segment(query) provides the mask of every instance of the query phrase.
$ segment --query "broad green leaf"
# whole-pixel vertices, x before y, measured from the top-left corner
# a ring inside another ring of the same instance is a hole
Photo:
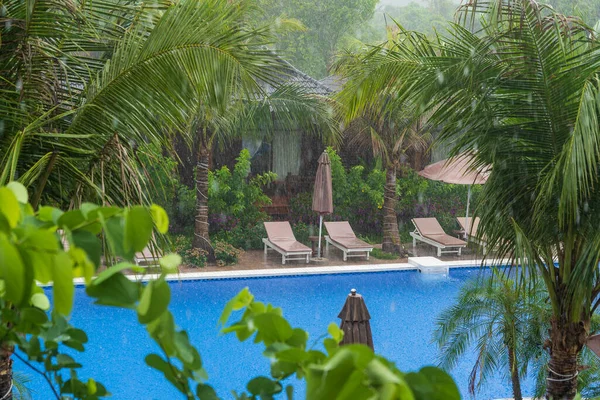
[[[285,342],[291,346],[296,347],[303,349],[304,349],[308,340],[308,333],[302,329],[298,328],[294,328],[292,336]]]
[[[86,288],[86,292],[89,296],[97,299],[96,304],[106,305],[127,308],[135,308],[135,305],[139,298],[140,284],[131,281],[121,273],[114,273],[100,279],[100,277],[93,280],[91,285]]]
[[[96,268],[98,268],[100,264],[102,249],[101,243],[97,236],[90,232],[85,230],[76,230],[71,233],[72,240],[73,238],[74,245],[86,251],[86,253],[89,259],[93,263]]]
[[[197,388],[196,389],[196,393],[199,399],[200,400],[220,400],[215,391],[211,386],[204,384],[198,384]]]
[[[86,384],[87,389],[87,393],[88,395],[92,395],[96,394],[98,389],[96,383],[94,379],[90,378],[89,378]]]
[[[71,258],[65,253],[62,252],[55,255],[52,264],[53,292],[54,311],[66,316],[70,314],[73,304],[74,289],[73,280],[73,266]]]
[[[168,230],[169,222],[168,216],[164,209],[156,204],[152,204],[150,208],[150,212],[152,216],[153,221],[159,233],[166,234]]]
[[[163,373],[166,378],[175,386],[180,390],[182,389],[173,372],[175,368],[170,365],[163,358],[156,354],[149,354],[145,359],[146,364],[155,369]]]
[[[63,228],[67,228],[70,230],[74,230],[76,229],[85,222],[85,218],[81,210],[77,209],[77,210],[68,211],[63,213],[58,219],[57,223],[59,227]]]
[[[248,382],[247,387],[248,391],[252,394],[257,396],[261,396],[266,395],[271,396],[278,393],[282,392],[282,387],[280,383],[274,381],[267,377],[260,376],[255,378]]]
[[[11,190],[6,187],[0,187],[0,214],[1,212],[11,228],[16,227],[21,217],[21,211],[18,200],[15,195]]]
[[[162,269],[165,273],[174,273],[178,271],[179,264],[180,266],[183,258],[177,254],[170,253],[164,256],[159,260],[160,265]]]
[[[32,305],[42,310],[46,311],[50,309],[50,302],[47,296],[43,293],[36,293],[31,297],[31,301]]]
[[[38,211],[38,218],[43,221],[48,222],[52,222],[56,224],[60,218],[64,213],[63,211],[57,208],[52,207],[48,206],[41,206]]]
[[[48,283],[52,280],[52,276],[54,255],[40,252],[33,250],[27,250],[26,252],[29,259],[34,269],[34,279],[42,283]]]
[[[139,304],[137,308],[138,318],[141,324],[146,324],[161,316],[167,309],[170,302],[170,288],[167,282],[161,279],[156,281],[151,281],[145,286],[141,295]]]
[[[25,266],[21,257],[16,247],[8,241],[8,239],[4,234],[0,233],[0,278],[6,282],[5,287],[5,299],[16,304],[21,304],[25,293],[26,277]]]
[[[334,340],[338,343],[342,341],[344,334],[342,330],[333,322],[328,325],[328,332]]]
[[[233,311],[239,310],[251,304],[254,298],[247,287],[242,289],[239,293],[226,304],[222,313],[218,321],[218,325],[224,325]]]
[[[438,368],[432,367],[424,367],[417,373],[407,373],[404,378],[414,393],[416,400],[460,400],[460,393],[453,379],[445,372]]]
[[[23,320],[30,322],[37,325],[41,325],[47,322],[48,318],[45,312],[37,308],[29,307],[21,309],[20,313]]]
[[[27,204],[28,202],[28,193],[26,188],[21,183],[14,181],[7,183],[6,187],[12,191],[16,198],[19,203],[23,204]]]
[[[292,337],[293,331],[289,323],[282,317],[279,315],[268,313],[258,315],[253,318],[253,321],[258,330],[262,340],[264,340],[267,345],[273,342],[284,342]]]
[[[125,242],[124,244],[126,251],[139,252],[145,249],[151,238],[153,225],[151,216],[149,212],[145,207],[140,206],[136,206],[127,210],[125,217]]]
[[[88,219],[90,212],[99,208],[99,206],[95,204],[91,203],[85,203],[85,202],[81,204],[80,209],[83,215],[86,219]]]
[[[103,221],[104,234],[110,248],[114,255],[125,258],[127,260],[132,260],[135,253],[130,247],[129,249],[124,245],[125,241],[125,232],[123,220],[118,217],[113,217]]]
[[[98,285],[100,284],[114,275],[123,271],[130,268],[133,264],[122,262],[110,267],[103,271],[92,281],[92,285]]]

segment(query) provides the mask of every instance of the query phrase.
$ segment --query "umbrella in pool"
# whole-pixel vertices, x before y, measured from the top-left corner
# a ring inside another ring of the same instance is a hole
[[[318,160],[318,165],[314,187],[312,206],[312,210],[319,214],[319,235],[318,250],[317,257],[321,258],[321,241],[323,216],[333,212],[332,188],[331,167],[330,160],[326,151],[324,151]]]
[[[363,344],[368,346],[372,349],[374,349],[370,324],[370,316],[365,303],[364,299],[361,295],[356,293],[356,289],[351,289],[351,293],[347,297],[346,301],[341,311],[338,316],[341,320],[340,328],[344,333],[344,337],[340,345],[351,344]]]
[[[453,158],[442,160],[427,166],[422,171],[418,172],[419,175],[432,180],[441,181],[446,183],[468,185],[468,193],[466,213],[466,221],[465,226],[469,228],[469,208],[471,193],[471,185],[476,184],[484,184],[487,180],[489,176],[489,168],[473,168],[474,157],[466,152]]]

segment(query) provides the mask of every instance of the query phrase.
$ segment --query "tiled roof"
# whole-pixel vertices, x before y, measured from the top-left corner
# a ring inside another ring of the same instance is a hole
[[[346,80],[336,75],[331,75],[329,76],[324,78],[319,81],[319,83],[327,87],[331,92],[335,93],[340,92],[342,88],[346,81]]]
[[[333,91],[328,87],[317,80],[306,74],[295,67],[290,63],[282,58],[279,58],[283,64],[286,71],[286,76],[283,77],[283,80],[288,83],[294,83],[306,90],[308,93],[313,94],[326,96],[327,95],[333,94]],[[266,85],[267,93],[272,93],[275,89],[270,85]]]

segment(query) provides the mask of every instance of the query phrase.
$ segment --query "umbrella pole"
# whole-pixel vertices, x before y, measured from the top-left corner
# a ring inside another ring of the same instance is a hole
[[[471,230],[469,224],[469,209],[471,193],[471,185],[468,185],[468,194],[466,211],[466,215],[465,222],[466,226],[465,239],[467,238]]]
[[[321,239],[322,231],[323,215],[320,215],[319,232],[318,252],[317,256],[320,260],[321,256]]]

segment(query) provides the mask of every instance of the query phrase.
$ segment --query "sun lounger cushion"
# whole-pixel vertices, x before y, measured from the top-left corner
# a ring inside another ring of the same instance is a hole
[[[296,240],[290,225],[288,221],[282,222],[264,222],[265,227],[269,241],[274,245],[287,252],[300,252],[311,251],[311,249]]]
[[[465,246],[466,242],[455,237],[446,234],[436,218],[413,218],[413,223],[421,235],[436,242],[448,247],[455,246]]]
[[[340,221],[338,222],[324,222],[328,234],[330,239],[341,245],[346,248],[350,249],[357,248],[371,248],[371,245],[357,238],[349,223],[346,221]]]

